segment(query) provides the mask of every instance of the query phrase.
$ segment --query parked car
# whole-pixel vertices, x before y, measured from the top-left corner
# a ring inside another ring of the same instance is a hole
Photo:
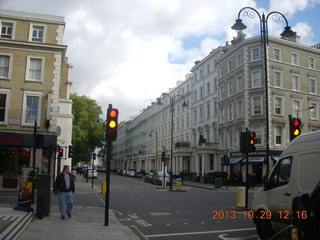
[[[88,177],[89,179],[94,178],[98,178],[98,174],[96,170],[94,169],[88,169]]]
[[[146,173],[144,177],[144,182],[149,183],[151,182],[152,177],[153,173]]]
[[[136,172],[132,170],[128,171],[127,171],[126,175],[130,177],[135,177],[136,176]]]
[[[163,181],[163,180],[165,177],[166,185],[170,183],[170,177],[168,173],[159,172],[155,172],[152,177],[151,182],[152,184],[161,185],[162,185]]]

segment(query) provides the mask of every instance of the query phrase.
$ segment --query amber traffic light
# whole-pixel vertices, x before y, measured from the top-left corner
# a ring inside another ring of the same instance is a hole
[[[301,120],[298,118],[293,118],[291,119],[290,120],[290,141],[291,141],[296,137],[300,135],[301,135]]]
[[[106,131],[106,140],[109,141],[115,141],[117,138],[118,117],[118,110],[113,108],[109,106],[108,110],[107,111]]]

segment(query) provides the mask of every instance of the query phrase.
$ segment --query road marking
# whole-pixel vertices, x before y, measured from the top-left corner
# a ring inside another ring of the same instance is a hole
[[[220,230],[210,231],[194,232],[176,233],[163,234],[159,234],[145,235],[146,237],[151,238],[164,237],[177,236],[194,235],[208,234],[219,233],[226,233],[230,232],[245,231],[254,230],[257,228],[244,228],[242,229],[236,229]]]
[[[247,239],[251,239],[257,237],[257,235],[252,235],[248,237],[240,237],[232,238],[234,237],[230,238],[224,236],[226,236],[229,234],[221,234],[217,236],[219,237],[217,238],[224,240],[236,240]]]
[[[135,222],[144,227],[149,227],[153,225],[148,223],[144,220],[142,219],[139,219],[135,220]]]
[[[134,214],[128,214],[129,217],[133,219],[139,219],[139,217],[135,214],[137,213],[132,213]]]
[[[173,215],[171,213],[167,212],[151,212],[150,215],[155,216],[166,216]]]

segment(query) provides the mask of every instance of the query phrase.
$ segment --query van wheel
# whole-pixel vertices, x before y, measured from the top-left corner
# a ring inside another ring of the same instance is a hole
[[[256,225],[257,232],[259,236],[262,240],[266,240],[270,238],[273,234],[273,231],[272,226],[270,220],[266,219],[257,219],[255,223]],[[261,213],[257,214],[260,215],[260,214]]]

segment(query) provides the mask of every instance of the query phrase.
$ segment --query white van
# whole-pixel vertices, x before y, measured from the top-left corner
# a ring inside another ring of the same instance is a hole
[[[310,193],[319,181],[320,179],[320,131],[310,132],[299,136],[289,143],[281,155],[277,163],[272,170],[263,187],[260,188],[254,195],[254,196],[251,208],[255,211],[254,219],[259,237],[262,239],[268,239],[273,233],[278,231],[290,224],[291,218],[292,201],[295,196],[304,193]]]

